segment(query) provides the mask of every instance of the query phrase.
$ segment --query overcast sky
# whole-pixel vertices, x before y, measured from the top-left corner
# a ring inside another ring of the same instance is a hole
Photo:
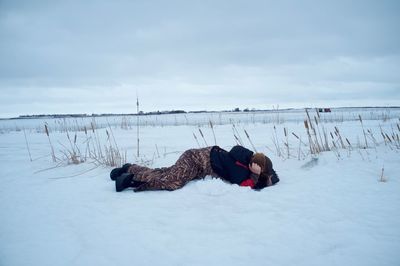
[[[0,0],[0,118],[25,114],[66,113],[136,113],[136,94],[139,98],[142,111],[181,109],[188,110],[218,110],[238,108],[256,108],[320,106],[375,106],[400,105],[400,1],[281,1],[253,0],[193,1],[184,0],[152,1],[38,1]]]

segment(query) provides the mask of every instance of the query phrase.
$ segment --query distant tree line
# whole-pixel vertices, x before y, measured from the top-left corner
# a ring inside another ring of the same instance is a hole
[[[90,117],[96,117],[119,116],[125,116],[148,115],[154,115],[173,114],[196,113],[214,113],[218,111],[211,111],[201,110],[195,111],[173,110],[168,110],[166,111],[155,111],[147,112],[139,111],[139,113],[129,113],[119,114],[115,113],[89,114],[50,114],[28,115],[21,115],[15,118],[10,119],[24,119],[35,118],[67,118]],[[246,108],[242,110],[237,107],[231,110],[219,111],[217,112],[249,112],[272,111],[278,111],[279,110],[274,109],[259,109],[251,108],[253,109]],[[331,108],[316,108],[320,112],[331,112]],[[288,110],[292,110],[296,108],[288,108],[286,109],[278,109],[281,111]],[[362,108],[384,108],[382,107],[359,107]],[[340,107],[343,108],[350,108],[348,107]],[[398,107],[390,107],[393,108],[400,108]]]

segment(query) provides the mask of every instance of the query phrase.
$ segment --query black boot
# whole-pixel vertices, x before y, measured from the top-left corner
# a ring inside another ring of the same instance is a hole
[[[110,173],[110,176],[111,180],[117,180],[115,179],[125,173],[127,173],[128,170],[131,165],[132,164],[126,163],[128,164],[124,164],[121,168],[117,168],[113,169]]]
[[[123,174],[117,177],[115,181],[115,185],[117,193],[118,192],[120,192],[129,187],[132,185],[132,182],[134,175],[129,173],[123,173]]]
[[[130,186],[134,188],[136,188],[146,183],[147,182],[137,181],[133,180]]]

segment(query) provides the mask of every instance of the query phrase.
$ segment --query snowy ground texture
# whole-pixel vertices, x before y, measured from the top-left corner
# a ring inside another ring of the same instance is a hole
[[[133,193],[131,189],[117,194],[109,176],[110,167],[101,166],[94,169],[89,161],[81,164],[56,167],[51,159],[48,138],[43,132],[36,131],[44,122],[38,119],[25,124],[16,120],[5,124],[28,129],[26,135],[34,161],[30,162],[23,131],[3,128],[0,138],[0,266],[35,265],[260,265],[400,265],[400,162],[399,149],[385,144],[379,132],[381,127],[388,132],[396,132],[399,118],[398,113],[392,118],[364,120],[365,130],[370,129],[379,143],[372,148],[325,152],[314,158],[310,154],[299,160],[297,156],[298,141],[291,135],[292,158],[278,157],[271,137],[274,133],[274,123],[267,121],[255,121],[236,125],[239,130],[246,129],[252,137],[256,148],[270,156],[281,179],[277,185],[258,192],[210,178],[192,182],[182,189],[172,192],[153,192]],[[172,165],[184,149],[198,146],[192,134],[198,134],[198,125],[143,125],[140,130],[143,157],[150,158],[154,167]],[[344,121],[326,122],[328,131],[336,125],[352,143],[362,142],[364,138],[360,122],[345,118]],[[128,151],[128,157],[136,151],[136,129],[123,129],[115,125],[113,132],[119,145]],[[217,144],[227,149],[236,144],[232,134],[232,125],[222,123],[214,127]],[[284,138],[283,127],[301,136],[306,143],[307,137],[301,117],[299,121],[288,121],[275,125],[282,145]],[[50,134],[55,147],[59,141],[67,145],[65,132],[54,132]],[[215,143],[209,127],[201,125],[209,146]],[[380,182],[383,167],[386,182]],[[205,146],[204,140],[199,139],[200,145]]]

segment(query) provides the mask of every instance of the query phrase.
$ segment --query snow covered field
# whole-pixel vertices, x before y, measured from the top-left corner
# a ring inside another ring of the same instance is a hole
[[[90,127],[91,119],[37,119],[0,121],[0,212],[0,265],[252,265],[400,265],[400,159],[398,142],[382,138],[381,131],[390,136],[400,135],[400,109],[350,109],[346,110],[334,110],[329,114],[322,114],[320,122],[328,136],[338,127],[342,137],[352,143],[344,149],[340,148],[314,155],[310,154],[304,122],[306,115],[304,111],[293,111],[273,113],[197,114],[140,117],[140,157],[136,158],[136,117],[99,118],[97,133],[103,144],[107,143],[106,130],[111,130],[120,150],[127,152],[128,161],[140,160],[154,167],[171,165],[187,148],[217,144],[229,150],[240,138],[244,146],[266,153],[272,160],[281,180],[277,185],[258,192],[210,178],[192,182],[182,189],[172,192],[153,192],[133,193],[130,189],[118,194],[109,176],[110,167],[96,166],[89,158],[84,163],[67,165],[66,161],[52,162],[49,140],[44,131],[44,122],[48,124],[51,139],[57,157],[63,159],[62,153],[69,145],[66,130],[73,136],[77,133],[77,142],[83,155],[87,136],[81,127]],[[333,134],[333,141],[340,147],[339,138]],[[365,136],[358,115],[362,116]],[[210,119],[214,125],[214,135],[209,123]],[[244,129],[251,136],[250,140],[245,136]],[[200,136],[199,127],[204,134],[204,139]],[[363,148],[366,137],[368,148]],[[302,144],[294,135],[301,137]],[[26,141],[33,161],[29,156]]]

